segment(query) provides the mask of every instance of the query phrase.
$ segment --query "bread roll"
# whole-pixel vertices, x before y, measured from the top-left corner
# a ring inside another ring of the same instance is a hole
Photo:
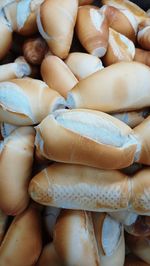
[[[127,176],[118,171],[114,170],[102,170],[85,166],[63,164],[59,163],[55,163],[50,166],[39,173],[31,180],[29,187],[29,193],[32,199],[41,204],[49,206],[53,206],[61,208],[74,209],[79,209],[95,211],[114,211],[122,209],[127,209],[129,204],[130,196],[130,187],[128,183],[129,182]]]
[[[136,62],[119,62],[103,69],[91,75],[85,79],[81,81],[68,93],[67,102],[68,107],[75,108],[85,108],[98,110],[106,112],[121,112],[123,111],[140,109],[146,107],[150,105],[150,101],[149,97],[150,93],[150,68],[143,64]]]
[[[150,215],[150,208],[149,204],[150,198],[149,180],[150,168],[143,169],[134,175],[132,178],[116,170],[102,170],[85,166],[54,163],[36,175],[31,181],[29,187],[29,193],[32,199],[39,203],[44,205],[70,209],[80,209],[100,212],[104,211],[111,212],[125,210],[139,214],[146,215]]]
[[[107,50],[103,58],[104,65],[107,66],[119,62],[124,61],[128,62],[133,61],[133,59],[135,55],[135,47],[133,42],[125,36],[110,28],[109,29],[109,37]]]
[[[115,118],[107,114],[101,112],[83,109],[68,110],[62,109],[64,110],[57,111],[46,117],[36,128],[36,137],[35,144],[38,151],[46,158],[51,160],[69,163],[81,164],[106,169],[118,169],[126,167],[131,164],[134,160],[138,160],[140,151],[140,142],[138,146],[137,138],[134,138],[132,129],[122,122]]]
[[[44,39],[45,39],[52,53],[62,59],[66,58],[69,52],[71,46],[73,35],[74,28],[76,20],[77,13],[78,7],[78,0],[64,0],[63,2],[60,0],[45,0],[43,4],[40,6],[40,10],[38,13],[37,19],[37,23],[39,31]]]
[[[46,56],[41,65],[41,74],[43,79],[49,87],[55,90],[59,93],[64,97],[66,97],[69,90],[70,91],[78,82],[78,81],[70,69],[59,57],[51,55],[47,55],[49,56]]]
[[[94,233],[92,221],[90,213],[78,210],[72,211],[74,210],[63,210],[60,215],[55,226],[54,235],[54,246],[62,264],[66,266],[74,265],[79,266],[94,266],[101,265],[100,260],[98,254],[97,246]]]
[[[76,24],[76,29],[77,35],[82,45],[86,50],[89,53],[98,57],[102,57],[106,53],[108,42],[109,30],[107,20],[103,13],[100,12],[99,8],[91,5],[86,5],[88,6],[80,6],[78,10],[78,14]]]
[[[69,54],[65,61],[65,62],[74,74],[78,80],[81,80],[98,71],[99,70],[103,69],[102,61],[97,57],[90,54],[78,52],[73,52]]]
[[[34,140],[35,132],[33,128],[29,127],[20,127],[12,132],[9,136],[5,137],[4,141],[1,143],[0,150],[0,207],[6,214],[11,215],[16,215],[22,212],[27,206],[29,202],[28,187],[32,169],[33,158],[34,144]]]
[[[6,234],[2,243],[0,247],[0,265],[11,266],[20,266],[35,265],[41,252],[42,246],[41,222],[40,219],[39,210],[32,206],[31,206],[19,215],[15,217]]]
[[[119,10],[123,9],[124,11],[124,9],[130,11],[135,17],[137,21],[137,23],[139,23],[144,19],[148,17],[147,13],[137,5],[134,3],[128,0],[102,0],[102,4],[108,5],[118,8]]]
[[[16,125],[31,125],[39,123],[42,119],[52,111],[59,108],[59,107],[64,106],[65,102],[63,97],[55,91],[49,88],[44,81],[28,78],[22,79],[15,79],[8,81],[0,83],[0,121],[10,123]]]
[[[95,236],[97,244],[100,261],[100,265],[103,266],[122,266],[124,265],[125,253],[125,246],[124,235],[123,226],[108,215],[104,213],[97,213],[93,212],[92,214],[92,218],[94,227]]]
[[[130,10],[123,8],[119,8],[109,5],[105,5],[101,7],[101,11],[104,13],[107,18],[109,26],[110,27],[119,33],[123,34],[124,35],[128,38],[134,42],[135,42],[137,32],[138,28],[138,24],[136,19],[132,12]]]
[[[149,38],[150,32],[150,18],[148,18],[148,19],[142,22],[139,26],[139,30],[137,35],[137,39],[138,43],[143,49],[150,50],[150,36]]]
[[[62,266],[62,264],[57,254],[53,243],[51,242],[44,246],[44,247],[37,263],[36,266],[51,266],[49,265],[56,266]]]

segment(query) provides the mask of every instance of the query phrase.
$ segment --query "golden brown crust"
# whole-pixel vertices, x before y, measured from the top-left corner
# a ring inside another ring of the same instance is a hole
[[[15,217],[7,232],[3,241],[0,247],[0,263],[1,265],[12,266],[19,266],[34,265],[38,259],[39,256],[42,248],[41,224],[40,219],[39,212],[35,207],[31,206],[21,214]]]

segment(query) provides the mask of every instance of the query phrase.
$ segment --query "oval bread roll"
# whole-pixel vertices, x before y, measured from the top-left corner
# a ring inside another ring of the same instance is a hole
[[[120,62],[109,66],[93,74],[81,81],[68,93],[67,102],[68,107],[73,108],[84,108],[93,109],[106,112],[121,112],[123,111],[140,109],[145,107],[150,106],[150,68],[142,63],[134,62]]]
[[[46,116],[52,111],[61,107],[65,105],[65,101],[63,97],[58,93],[47,86],[45,82],[38,80],[30,78],[25,78],[23,79],[15,79],[8,81],[0,83],[0,121],[5,122],[16,125],[20,125],[20,126],[37,124]]]
[[[36,137],[35,144],[41,155],[48,159],[62,162],[80,164],[106,169],[118,169],[126,167],[139,158],[140,154],[140,142],[134,137],[132,129],[121,121],[107,114],[100,112],[91,110],[81,109],[68,110],[62,109],[64,110],[57,111],[46,117],[36,128]]]
[[[146,215],[150,215],[150,208],[149,204],[150,198],[150,191],[149,180],[150,168],[146,168],[135,174],[132,178],[116,170],[105,170],[77,165],[54,163],[36,175],[30,182],[29,189],[29,193],[32,199],[39,203],[44,205],[70,209],[79,209],[102,212],[103,211],[112,212],[116,211],[127,210],[139,214]]]
[[[6,214],[11,215],[16,215],[22,212],[27,206],[29,202],[28,188],[29,182],[31,176],[33,159],[35,130],[31,127],[21,127],[16,129],[0,143],[0,202],[0,207]]]
[[[36,262],[41,252],[42,246],[41,222],[40,219],[39,210],[35,207],[30,205],[29,208],[19,215],[15,217],[8,230],[6,234],[0,247],[0,265],[11,266],[20,266],[35,265]]]

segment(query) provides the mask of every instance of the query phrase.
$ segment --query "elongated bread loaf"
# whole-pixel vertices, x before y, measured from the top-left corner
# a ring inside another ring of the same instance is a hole
[[[16,215],[22,212],[27,206],[29,202],[28,187],[29,182],[31,175],[33,159],[34,145],[34,140],[35,132],[32,127],[21,127],[15,130],[0,143],[0,208],[7,214],[12,215]]]
[[[58,0],[45,0],[43,4],[40,7],[40,9],[37,16],[37,23],[39,31],[44,39],[45,39],[52,53],[57,56],[63,59],[66,58],[69,52],[71,46],[73,35],[74,28],[76,20],[77,13],[78,7],[78,1],[76,0],[62,0],[64,1]]]
[[[134,62],[119,62],[103,69],[91,75],[78,83],[68,94],[67,103],[68,107],[75,108],[86,108],[98,110],[106,112],[116,112],[128,110],[134,110],[149,106],[150,106],[150,68],[142,63]]]
[[[36,262],[41,252],[42,246],[41,222],[40,219],[39,210],[36,209],[36,207],[30,206],[23,213],[15,217],[6,234],[0,247],[0,265],[11,266],[18,266],[23,265],[21,266],[34,265]]]
[[[102,170],[85,166],[55,163],[50,166],[39,173],[31,180],[29,187],[29,193],[32,199],[41,204],[62,208],[75,209],[79,209],[102,212],[103,211],[112,212],[122,210],[128,210],[139,214],[146,215],[150,215],[150,208],[149,204],[150,198],[150,187],[149,185],[150,181],[149,176],[150,172],[150,168],[146,168],[140,171],[132,177],[128,177],[119,171],[115,170]]]
[[[128,179],[125,175],[118,171],[114,170],[102,170],[85,166],[55,163],[50,166],[51,167],[46,168],[34,177],[31,181],[29,187],[29,192],[32,199],[42,204],[47,205],[58,207],[73,209],[78,209],[98,211],[114,211],[122,209],[127,209],[130,198],[130,188],[128,184]]]
[[[86,212],[78,210],[63,210],[58,218],[57,222],[55,226],[54,235],[54,245],[57,253],[63,265],[67,266],[72,265],[81,266],[94,266],[101,265],[99,257],[98,252],[92,221],[90,212]]]
[[[64,106],[65,102],[63,97],[58,93],[47,86],[45,82],[38,80],[30,78],[25,78],[23,79],[15,79],[8,81],[0,83],[0,121],[9,123],[17,125],[31,125],[39,123],[42,119],[52,111],[60,107],[60,106]]]
[[[36,128],[36,137],[35,144],[37,149],[41,155],[49,159],[56,161],[79,164],[87,165],[100,168],[113,169],[117,169],[126,167],[133,163],[133,161],[138,159],[140,150],[140,142],[134,137],[132,129],[121,121],[107,114],[101,112],[83,109],[68,110],[62,109],[64,110],[57,111],[46,117]]]

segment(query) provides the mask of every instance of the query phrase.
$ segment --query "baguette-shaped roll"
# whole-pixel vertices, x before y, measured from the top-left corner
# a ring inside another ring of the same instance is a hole
[[[113,113],[112,115],[118,119],[122,121],[132,128],[136,127],[138,125],[142,122],[144,121],[144,119],[148,117],[150,113],[150,109],[148,108],[143,108],[145,109],[134,111],[125,112],[119,113]]]
[[[108,66],[115,63],[123,61],[133,61],[135,54],[135,47],[133,42],[125,36],[122,34],[110,28],[109,29],[109,37],[107,50],[103,58],[104,65],[107,66]]]
[[[12,27],[13,31],[23,35],[28,36],[37,32],[36,15],[36,10],[32,10],[31,7],[32,0],[25,0],[27,1],[22,0],[20,1],[13,1],[4,7],[4,12],[7,19],[10,23]],[[36,9],[37,8],[40,6],[40,1],[36,1],[38,2]]]
[[[68,94],[67,103],[69,107],[74,108],[85,108],[94,109],[106,112],[115,112],[140,109],[145,107],[150,106],[150,68],[143,64],[136,62],[119,62],[103,69],[91,75],[85,79],[80,81]]]
[[[78,210],[63,210],[58,218],[57,222],[55,226],[54,235],[54,245],[57,253],[63,265],[68,266],[72,265],[81,266],[94,266],[101,265],[100,260],[98,255],[98,251],[93,227],[91,215],[90,213]]]
[[[31,69],[29,65],[25,60],[21,59],[18,62],[17,60],[13,63],[11,63],[0,65],[0,82],[10,80],[10,79],[21,78],[25,76],[29,76],[31,73]]]
[[[12,44],[12,30],[11,26],[5,18],[4,14],[1,9],[0,12],[0,34],[1,38],[0,45],[0,60],[4,58],[7,54]]]
[[[1,244],[1,243],[5,234],[7,221],[8,221],[8,217],[1,209],[0,212],[0,246]]]
[[[34,65],[39,65],[41,64],[48,49],[47,45],[44,39],[40,37],[36,37],[34,38],[30,38],[26,40],[25,41],[22,48],[23,52],[23,54],[26,60],[30,63]]]
[[[107,5],[109,5],[119,9],[120,10],[127,10],[131,12],[135,17],[138,23],[139,23],[144,19],[148,17],[147,13],[137,5],[131,1],[127,0],[102,0],[102,4]]]
[[[51,242],[44,246],[44,247],[37,263],[36,266],[51,266],[49,265],[56,266],[62,266],[62,264],[59,257],[58,258],[58,254],[56,252],[53,242]]]
[[[34,144],[34,140],[35,132],[32,127],[20,127],[12,132],[9,136],[5,138],[3,142],[1,142],[0,161],[0,207],[6,214],[11,215],[16,215],[22,212],[27,206],[29,202],[28,187],[32,169],[33,158]]]
[[[97,57],[90,54],[78,52],[72,52],[74,53],[70,53],[66,59],[65,62],[71,70],[78,80],[81,80],[85,78],[103,68],[102,61]]]
[[[149,264],[140,259],[132,254],[130,254],[125,257],[125,262],[124,266],[149,266]]]
[[[103,266],[122,266],[124,265],[125,255],[125,248],[124,233],[123,226],[108,215],[104,213],[99,213],[93,212],[92,215],[92,219],[94,227],[95,236],[97,244],[100,261],[100,265]]]
[[[102,6],[101,11],[104,13],[107,18],[109,26],[110,27],[116,31],[124,35],[128,38],[134,42],[135,42],[135,40],[138,28],[138,24],[136,19],[132,12],[126,9],[119,9],[112,6],[107,5],[103,5],[105,6]]]
[[[150,262],[150,236],[146,237],[142,237],[142,236],[140,237],[131,235],[126,233],[126,238],[125,236],[127,246],[128,246],[132,253],[134,254],[145,262],[148,263],[149,266]]]
[[[102,170],[85,166],[61,164],[55,163],[50,166],[39,173],[31,180],[29,187],[29,191],[31,198],[41,204],[58,207],[72,209],[79,209],[95,211],[103,211],[105,210],[114,211],[122,209],[127,209],[130,196],[130,188],[128,185],[128,179],[125,175],[118,171],[114,170]]]
[[[79,6],[82,5],[88,5],[93,3],[93,0],[79,0]]]
[[[16,125],[32,125],[38,123],[52,111],[64,105],[65,102],[63,97],[58,93],[47,86],[45,82],[38,80],[30,78],[26,78],[22,79],[15,79],[8,81],[0,83],[0,121],[10,123]]]
[[[106,17],[105,16],[100,10],[98,7],[87,5],[88,6],[83,6],[79,7],[76,25],[76,29],[77,35],[82,45],[86,50],[89,53],[98,57],[103,57],[106,52],[108,43],[109,29]]]
[[[70,69],[59,57],[53,55],[50,55],[46,56],[41,65],[41,74],[43,79],[49,87],[61,94],[63,97],[67,97],[67,94],[78,82],[77,78],[74,75]]]
[[[71,0],[73,1],[67,0],[54,0],[56,1],[50,0],[45,0],[43,4],[40,7],[40,11],[38,12],[37,19],[37,23],[39,31],[44,39],[45,39],[52,53],[57,56],[63,59],[66,58],[69,52],[71,46],[76,19],[78,7],[78,0]]]
[[[144,169],[135,174],[132,178],[116,170],[103,170],[84,166],[56,163],[46,168],[35,176],[31,181],[29,187],[29,191],[31,198],[41,204],[62,208],[75,209],[80,209],[94,211],[105,211],[110,212],[124,210],[128,210],[139,214],[146,215],[150,215],[150,208],[149,204],[150,198],[149,178],[150,172],[150,168]]]
[[[81,109],[67,110],[61,109],[46,117],[36,128],[36,137],[35,144],[38,151],[46,158],[51,160],[69,163],[81,164],[106,169],[120,169],[131,165],[133,161],[138,160],[140,151],[140,144],[133,134],[133,130],[121,121],[105,113],[91,110]]]
[[[110,212],[108,213],[112,218],[121,223],[124,225],[130,226],[131,225],[137,220],[138,215],[135,213],[128,211],[123,210],[125,211]]]
[[[137,236],[141,236],[143,237],[150,236],[150,216],[148,216],[138,215],[136,220],[135,221],[135,222],[130,225],[126,225],[125,228],[126,231],[130,234]]]
[[[134,61],[140,62],[150,67],[150,51],[148,51],[138,48],[135,49],[135,54]]]
[[[36,207],[31,206],[19,215],[15,217],[6,234],[0,247],[0,265],[11,266],[20,266],[20,265],[24,266],[35,265],[36,262],[41,252],[42,246],[41,222],[39,211]]]
[[[148,19],[142,22],[139,26],[139,30],[137,36],[137,40],[140,45],[143,49],[150,50],[150,18],[148,18]]]

